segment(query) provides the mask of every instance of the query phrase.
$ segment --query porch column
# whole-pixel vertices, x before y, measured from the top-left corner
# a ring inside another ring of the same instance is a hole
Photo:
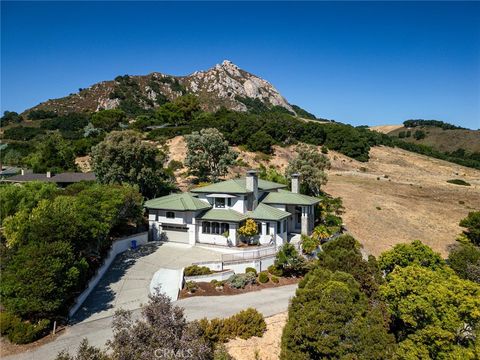
[[[301,209],[301,234],[304,235],[308,235],[309,233],[309,219],[308,206],[302,206]]]

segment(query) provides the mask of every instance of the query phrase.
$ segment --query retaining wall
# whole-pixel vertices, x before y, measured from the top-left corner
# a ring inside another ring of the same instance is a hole
[[[69,317],[71,317],[75,314],[106,272],[117,255],[131,248],[131,240],[137,240],[137,246],[145,245],[148,241],[148,232],[144,232],[136,234],[114,241],[111,247],[107,256],[104,260],[103,265],[99,268],[97,270],[94,276],[90,280],[85,290],[76,298],[75,303],[69,310]]]
[[[185,282],[191,281],[200,282],[209,282],[213,280],[223,281],[228,279],[230,276],[234,275],[234,271],[232,270],[225,270],[223,271],[207,275],[189,276],[185,276],[184,278]]]

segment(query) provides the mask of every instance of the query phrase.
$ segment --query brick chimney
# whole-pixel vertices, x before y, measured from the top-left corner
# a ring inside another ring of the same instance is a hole
[[[292,193],[300,193],[300,174],[296,173],[291,175],[291,189]]]
[[[247,190],[252,192],[253,194],[253,201],[252,201],[250,209],[253,210],[257,207],[259,194],[258,193],[258,178],[257,171],[253,170],[249,170],[246,174],[246,188]]]

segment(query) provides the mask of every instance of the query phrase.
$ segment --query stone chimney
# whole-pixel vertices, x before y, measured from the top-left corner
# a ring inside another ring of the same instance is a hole
[[[257,171],[253,170],[248,170],[246,176],[246,188],[247,190],[252,192],[253,194],[252,200],[250,208],[252,211],[257,207],[259,194],[258,193],[258,178]]]
[[[291,175],[291,189],[292,193],[300,193],[300,174],[296,173]]]
[[[47,178],[51,178],[51,172],[49,171],[47,171],[46,176]]]

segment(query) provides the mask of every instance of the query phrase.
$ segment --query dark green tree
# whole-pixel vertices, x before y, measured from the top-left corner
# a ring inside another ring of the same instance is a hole
[[[102,129],[108,132],[119,128],[120,124],[126,122],[126,115],[124,111],[119,109],[111,109],[107,110],[101,110],[93,114],[91,118],[91,122],[94,127]]]
[[[275,143],[275,140],[268,134],[265,131],[261,130],[253,134],[249,139],[247,143],[247,146],[249,150],[254,152],[259,151],[270,155],[273,151],[272,147]]]
[[[465,228],[463,234],[469,241],[478,246],[480,246],[480,211],[473,211],[468,214],[468,216],[460,221],[460,226]]]
[[[457,275],[464,279],[467,279],[475,282],[480,283],[480,248],[471,244],[467,243],[468,244],[456,244],[451,250],[449,254],[448,261],[449,266],[457,273]]]
[[[142,141],[141,137],[136,133],[132,131],[125,131],[121,132],[113,132],[107,135],[106,138],[92,149],[92,156],[93,168],[97,177],[98,181],[104,184],[118,184],[127,183],[138,186],[140,191],[145,197],[150,198],[167,194],[174,188],[171,176],[167,174],[164,168],[164,163],[166,158],[165,154],[159,151],[154,145]]]

